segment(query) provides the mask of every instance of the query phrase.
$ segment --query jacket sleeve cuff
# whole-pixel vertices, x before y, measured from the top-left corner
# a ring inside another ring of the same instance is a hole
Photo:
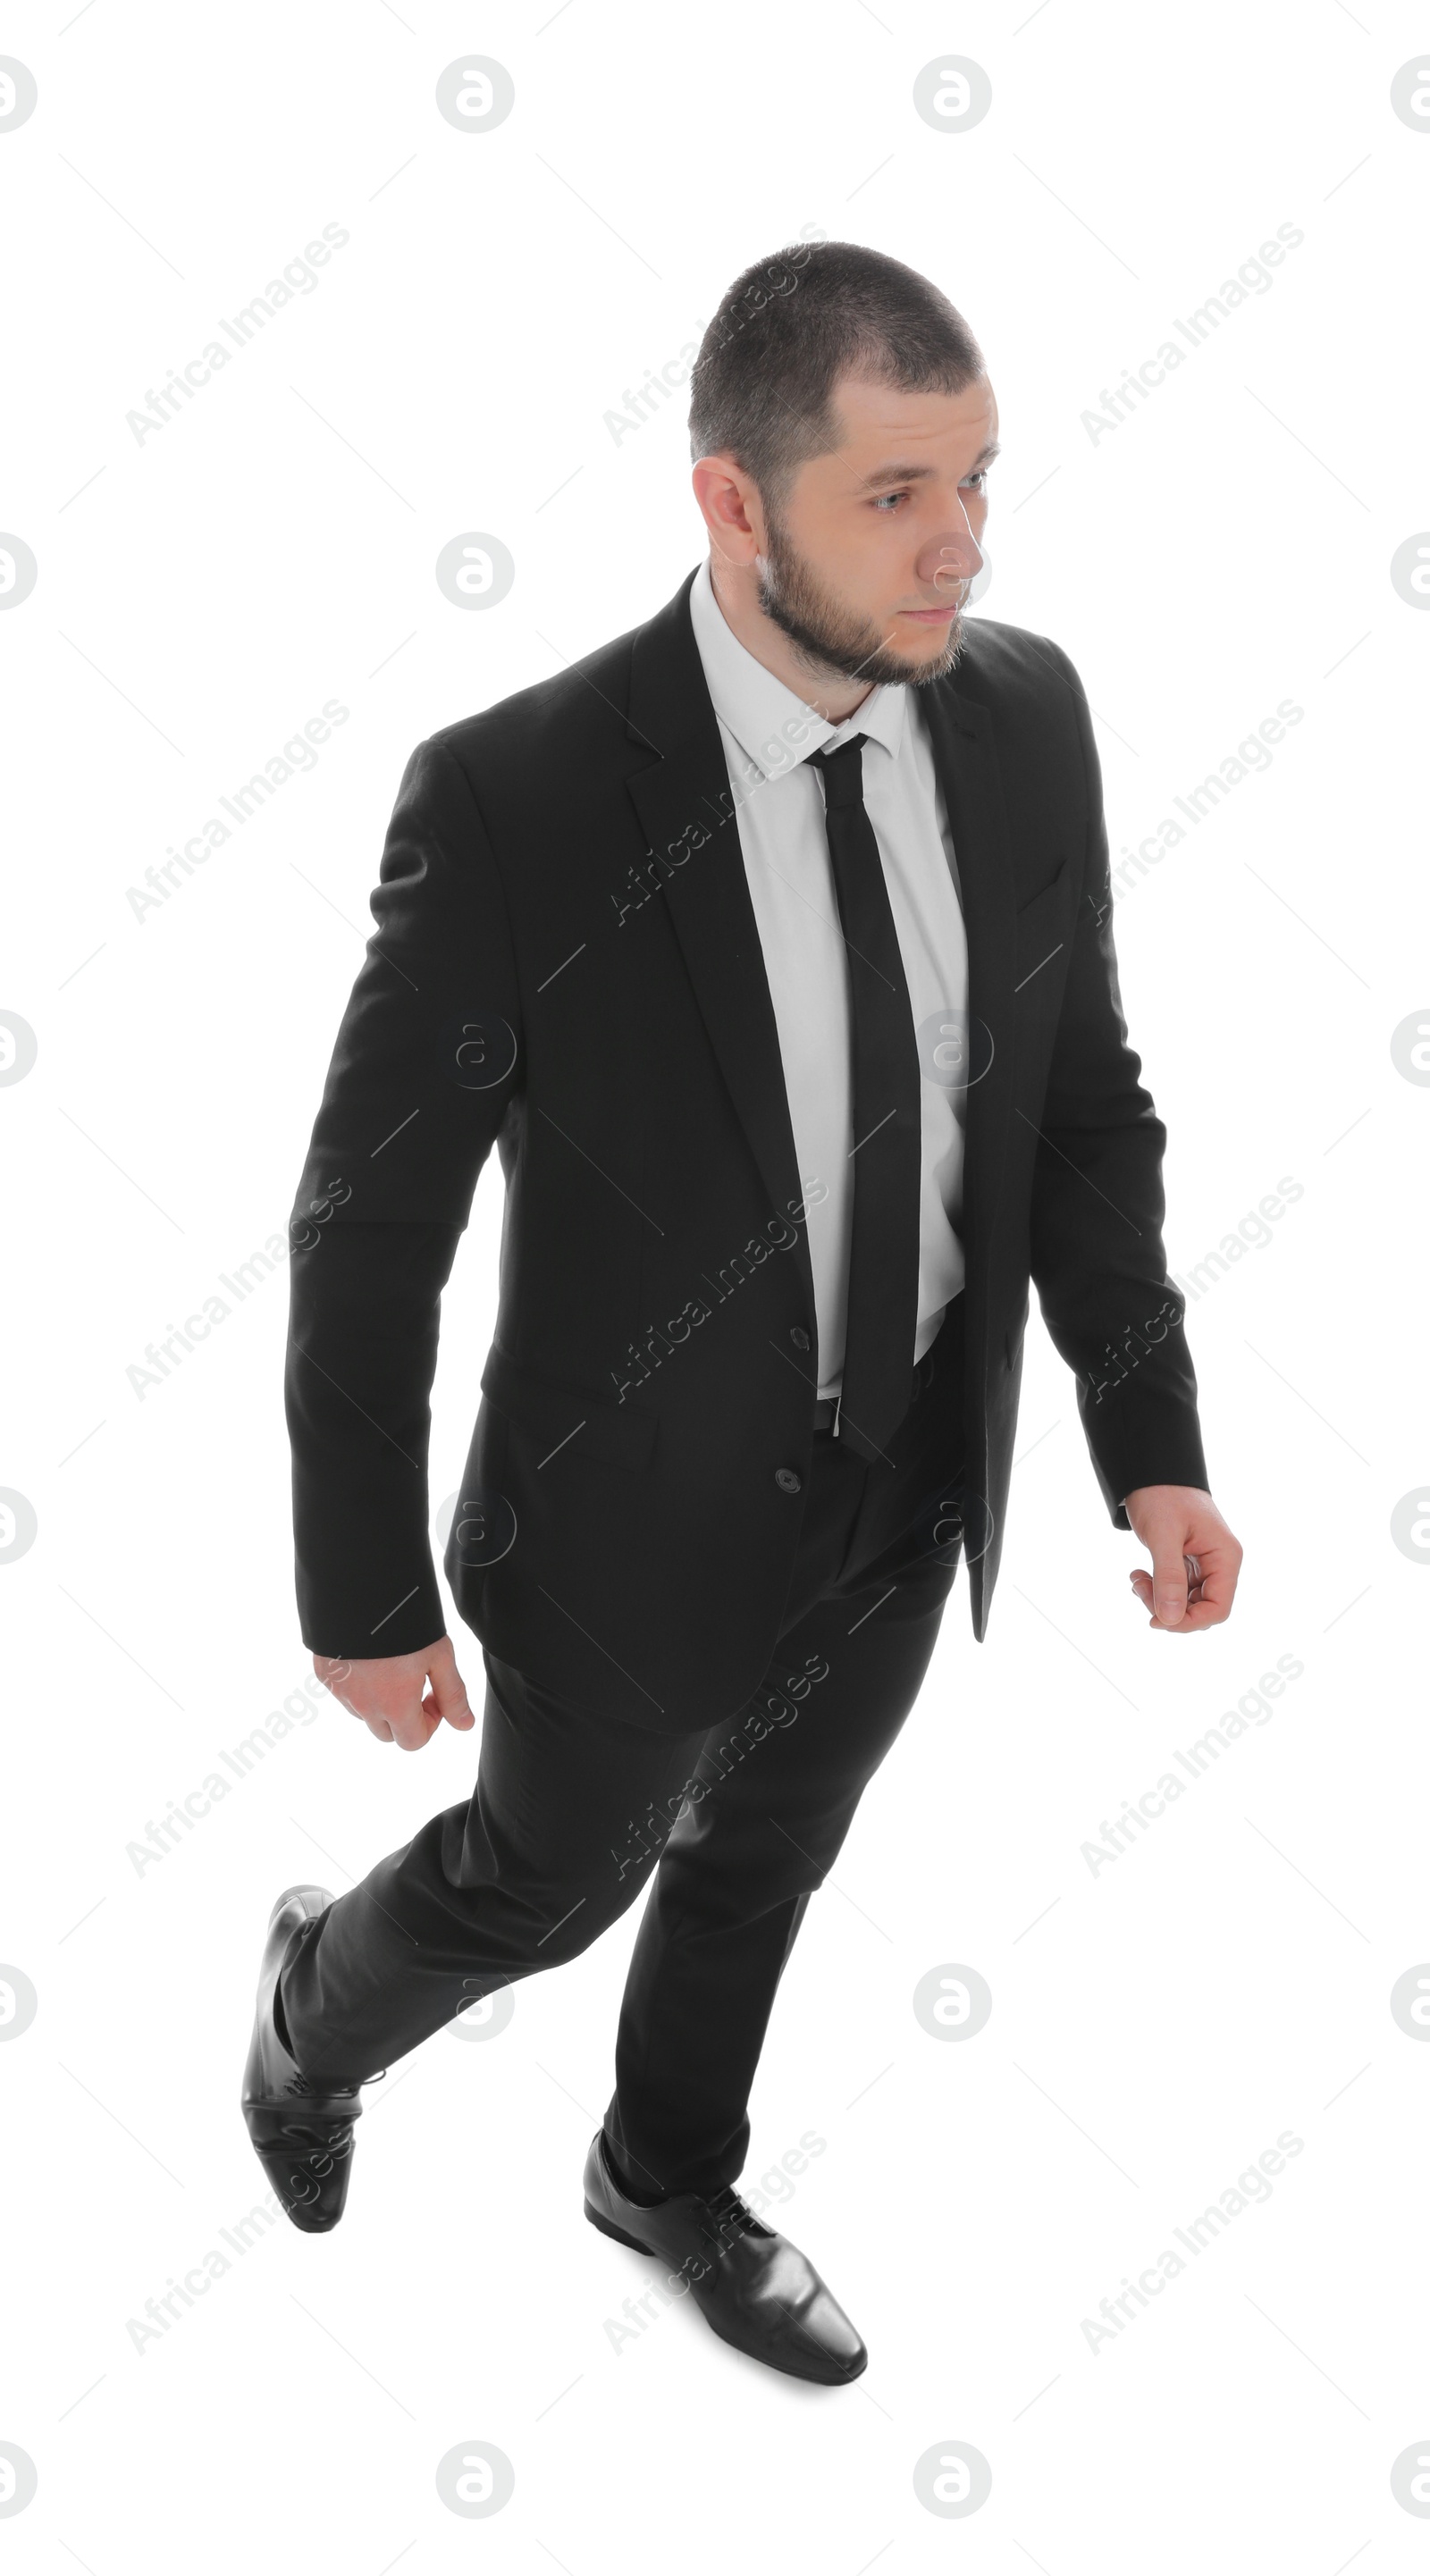
[[[430,1562],[404,1595],[401,1584],[392,1585],[390,1560],[383,1565],[383,1589],[394,1593],[394,1608],[372,1620],[372,1603],[381,1593],[368,1586],[359,1602],[331,1572],[325,1582],[305,1580],[300,1567],[298,1581],[299,1623],[303,1644],[315,1655],[351,1661],[410,1654],[435,1643],[447,1632],[447,1619]]]
[[[1131,1528],[1124,1507],[1125,1495],[1146,1485],[1169,1484],[1210,1491],[1203,1445],[1196,1413],[1176,1396],[1153,1391],[1134,1397],[1130,1387],[1124,1397],[1114,1390],[1098,1405],[1079,1389],[1079,1406],[1095,1472],[1115,1528]]]

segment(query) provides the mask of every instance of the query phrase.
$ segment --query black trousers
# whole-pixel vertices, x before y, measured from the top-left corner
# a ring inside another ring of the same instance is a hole
[[[831,1432],[816,1431],[793,1579],[774,1656],[755,1696],[721,1726],[675,1737],[589,1716],[489,1654],[477,1782],[469,1801],[441,1813],[300,1932],[281,1975],[281,2003],[295,2057],[308,2078],[358,2082],[402,2056],[480,1996],[578,1954],[648,1889],[622,2002],[605,2130],[615,2162],[641,2196],[713,2191],[739,2177],[749,2145],[748,2097],[781,1974],[812,1895],[834,1864],[863,1790],[912,1708],[932,1654],[959,1546],[920,1484],[920,1511],[891,1536],[881,1468],[866,1466]],[[957,1371],[957,1304],[929,1355],[948,1381]]]

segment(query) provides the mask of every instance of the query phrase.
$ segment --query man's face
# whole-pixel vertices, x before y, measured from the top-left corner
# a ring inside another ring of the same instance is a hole
[[[987,468],[997,450],[997,409],[987,377],[980,376],[962,394],[904,393],[850,376],[836,387],[835,408],[844,433],[837,449],[803,463],[782,512],[764,513],[764,551],[756,557],[760,605],[816,675],[839,674],[876,683],[924,683],[953,669],[962,647],[962,604],[983,559],[979,542],[987,517]]]

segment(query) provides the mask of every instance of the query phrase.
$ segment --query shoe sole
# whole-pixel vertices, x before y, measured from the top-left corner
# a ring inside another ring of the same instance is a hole
[[[646,2255],[653,2255],[656,2249],[630,2235],[618,2227],[587,2199],[583,2203],[586,2218],[603,2234],[626,2247]]]

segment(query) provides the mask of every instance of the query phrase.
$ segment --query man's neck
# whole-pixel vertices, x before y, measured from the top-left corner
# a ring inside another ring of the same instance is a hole
[[[718,561],[712,551],[708,564],[713,596],[731,630],[755,659],[828,723],[837,725],[855,712],[871,694],[874,685],[808,662],[792,640],[759,606],[757,572]]]

